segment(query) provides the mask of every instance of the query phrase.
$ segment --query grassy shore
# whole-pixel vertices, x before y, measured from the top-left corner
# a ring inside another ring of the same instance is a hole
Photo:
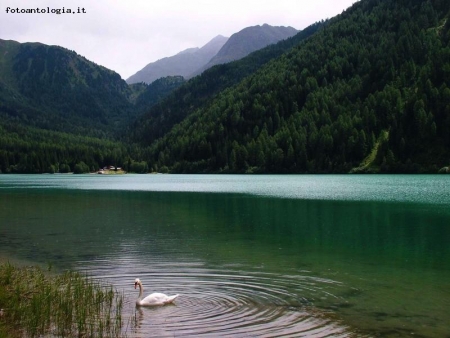
[[[16,267],[8,263],[0,263],[0,338],[7,337],[36,337],[45,335],[67,337],[121,337],[122,320],[121,315],[123,301],[123,296],[109,286],[76,272],[69,272],[59,275],[50,274],[37,267]]]

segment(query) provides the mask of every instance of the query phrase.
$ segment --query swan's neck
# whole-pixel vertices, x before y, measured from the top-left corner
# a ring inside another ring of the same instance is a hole
[[[140,300],[142,298],[143,292],[143,287],[141,283],[137,284],[139,285],[139,290],[140,290],[138,299]]]

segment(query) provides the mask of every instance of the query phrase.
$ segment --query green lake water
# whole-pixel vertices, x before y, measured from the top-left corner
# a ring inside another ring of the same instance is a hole
[[[348,175],[301,176],[187,175],[0,175],[0,256],[11,260],[46,266],[51,263],[55,270],[74,269],[108,281],[126,295],[124,333],[131,337],[302,337],[450,337],[450,177],[427,175],[352,176]],[[132,287],[137,276],[142,280],[146,292],[180,293],[175,306],[135,309],[136,290]]]

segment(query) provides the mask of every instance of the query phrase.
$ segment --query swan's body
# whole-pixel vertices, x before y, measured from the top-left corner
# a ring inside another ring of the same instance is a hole
[[[143,288],[142,283],[138,278],[135,281],[135,290],[138,285],[140,290],[140,291],[138,299],[136,301],[136,305],[139,306],[151,306],[164,305],[172,303],[178,296],[178,294],[172,296],[168,296],[162,293],[153,293],[142,299],[143,292]]]

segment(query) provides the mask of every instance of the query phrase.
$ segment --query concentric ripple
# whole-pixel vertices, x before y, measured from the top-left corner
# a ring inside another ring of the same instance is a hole
[[[137,271],[132,274],[100,276],[114,283],[117,288],[125,293],[125,322],[124,330],[127,336],[134,337],[298,337],[306,336],[312,337],[351,337],[350,331],[331,313],[316,309],[307,295],[314,294],[319,297],[332,297],[327,290],[334,287],[339,288],[339,283],[329,280],[308,276],[307,274],[281,275],[234,269],[211,270],[200,266],[179,266],[175,270],[168,271],[167,265],[156,266],[152,262],[154,270],[159,272],[145,273]],[[139,292],[132,287],[136,275],[143,281],[145,295],[154,292],[163,292],[167,294],[181,294],[174,305],[146,308],[135,308],[135,301]],[[92,270],[88,273],[96,275],[106,272],[104,262],[101,271]]]

